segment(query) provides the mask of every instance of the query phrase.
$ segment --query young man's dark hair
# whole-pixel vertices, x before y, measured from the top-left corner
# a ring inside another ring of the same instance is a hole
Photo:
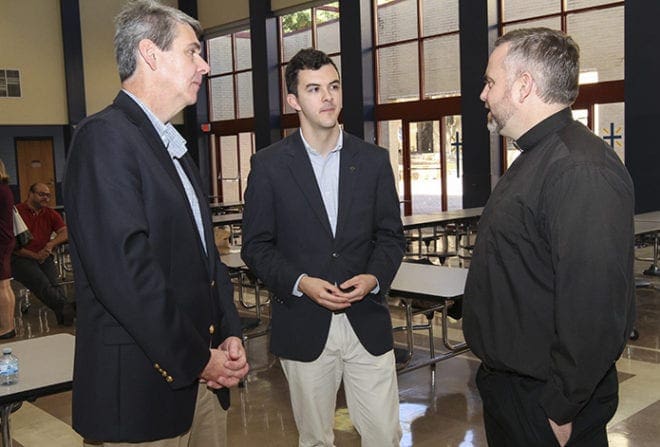
[[[317,70],[325,65],[331,64],[339,74],[337,67],[330,57],[327,56],[324,52],[311,48],[299,50],[289,62],[286,67],[285,76],[287,91],[290,94],[298,95],[298,74],[300,70]]]

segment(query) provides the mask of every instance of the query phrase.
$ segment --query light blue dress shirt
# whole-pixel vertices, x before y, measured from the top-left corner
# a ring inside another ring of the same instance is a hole
[[[324,205],[334,237],[336,231],[338,208],[339,169],[340,167],[340,152],[343,145],[343,132],[340,131],[335,147],[325,156],[313,149],[305,139],[301,129],[300,132],[301,138],[310,160],[322,197]]]
[[[335,146],[325,157],[311,147],[305,139],[301,129],[299,130],[301,138],[310,160],[321,194],[324,205],[333,234],[335,237],[337,224],[338,210],[339,181],[340,163],[340,156],[343,145],[343,131],[340,132]],[[293,295],[299,297],[303,295],[298,286],[301,279],[307,274],[301,274],[294,285]],[[377,285],[370,293],[377,293],[380,289],[377,281]]]
[[[206,245],[199,201],[190,180],[181,166],[180,159],[187,153],[186,141],[178,132],[171,123],[163,124],[149,109],[149,108],[130,92],[123,90],[126,94],[136,102],[145,113],[156,130],[167,150],[172,160],[183,186],[194,217],[197,229],[205,251],[208,254]]]

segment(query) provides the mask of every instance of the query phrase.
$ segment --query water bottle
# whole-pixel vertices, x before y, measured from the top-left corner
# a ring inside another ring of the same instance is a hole
[[[2,351],[3,354],[0,358],[0,385],[10,385],[14,384],[18,382],[19,366],[19,362],[17,357],[12,354],[12,349],[8,347],[4,347]]]

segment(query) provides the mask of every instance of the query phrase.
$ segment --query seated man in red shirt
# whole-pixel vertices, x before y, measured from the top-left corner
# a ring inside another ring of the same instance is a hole
[[[58,274],[52,255],[55,247],[67,241],[68,237],[66,225],[59,213],[48,206],[50,199],[51,193],[47,185],[42,183],[36,183],[30,186],[28,198],[25,202],[15,205],[32,235],[33,239],[29,244],[14,251],[11,264],[13,277],[34,293],[34,295],[55,312],[58,324],[68,326],[72,325],[75,312],[73,306],[68,301],[61,286],[59,285]],[[51,239],[53,232],[56,236]]]

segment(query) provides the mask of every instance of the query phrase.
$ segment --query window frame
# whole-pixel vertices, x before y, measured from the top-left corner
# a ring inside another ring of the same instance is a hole
[[[587,121],[588,127],[594,132],[594,119],[595,105],[621,102],[625,102],[624,93],[624,79],[612,80],[580,85],[578,96],[571,108],[576,109],[584,109],[588,110]],[[572,15],[621,7],[625,8],[625,1],[612,1],[599,5],[580,8],[568,9],[565,0],[553,0],[560,3],[560,11],[556,13],[531,16],[508,21],[504,21],[504,11],[506,0],[497,0],[498,20],[498,36],[503,35],[505,27],[531,21],[559,17],[561,25],[561,31],[567,32],[568,17]],[[506,139],[501,136],[500,153],[500,174],[504,173],[509,165]]]

